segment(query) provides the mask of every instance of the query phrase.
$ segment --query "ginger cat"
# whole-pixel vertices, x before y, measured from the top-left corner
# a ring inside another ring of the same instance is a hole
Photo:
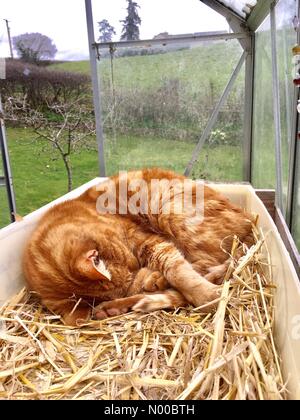
[[[90,318],[94,306],[94,316],[99,319],[123,313],[131,309],[147,312],[158,309],[182,306],[190,303],[197,307],[216,300],[219,295],[219,287],[211,282],[220,280],[227,268],[228,254],[231,249],[233,235],[237,235],[242,242],[252,245],[252,217],[209,187],[204,185],[204,219],[200,220],[197,210],[197,187],[195,182],[190,181],[189,195],[191,199],[189,208],[179,207],[183,199],[183,190],[180,186],[187,181],[185,177],[160,169],[146,169],[116,176],[88,190],[78,198],[54,206],[42,217],[25,250],[23,262],[24,272],[29,288],[37,293],[46,307],[63,316],[65,323],[72,325]],[[105,206],[114,195],[116,201],[110,206]],[[126,190],[122,192],[126,176]],[[165,195],[167,187],[169,196]],[[179,183],[173,185],[174,180]]]

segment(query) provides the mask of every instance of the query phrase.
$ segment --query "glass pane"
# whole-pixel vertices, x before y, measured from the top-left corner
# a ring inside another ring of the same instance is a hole
[[[244,126],[244,94],[245,70],[243,66],[234,88],[228,99],[226,104],[219,114],[217,122],[198,159],[194,166],[192,174],[193,178],[201,178],[215,181],[234,182],[241,181],[243,177],[242,144],[241,140],[244,134],[243,130]],[[231,77],[231,72],[227,74],[227,78]],[[214,99],[217,101],[219,96]],[[213,111],[211,106],[210,112]]]
[[[182,173],[186,166],[212,112],[241,55],[241,47],[236,41],[173,45],[156,48],[146,48],[143,44],[136,48],[119,49],[111,54],[103,49],[100,67],[104,128],[106,141],[106,166],[109,175],[120,170],[150,166],[169,168]],[[198,162],[192,176],[218,180],[242,180],[241,157],[241,145],[242,132],[244,75],[243,71],[228,102],[220,114],[218,124],[202,151]]]
[[[251,13],[251,11],[256,4],[258,0],[218,0],[222,3],[237,13],[244,18]]]
[[[254,101],[254,132],[253,155],[253,183],[255,187],[262,188],[276,188],[275,138],[273,104],[272,61],[270,23],[270,18],[267,18],[256,34],[255,80]],[[279,72],[280,102],[281,122],[283,190],[283,213],[286,213],[289,169],[289,158],[291,138],[293,134],[291,130],[293,93],[294,89],[292,73],[292,48],[296,42],[296,33],[293,28],[293,21],[296,10],[296,4],[295,0],[281,0],[276,7],[277,39],[277,52]]]
[[[254,95],[254,114],[253,137],[252,168],[252,181],[254,186],[258,188],[275,188],[276,181],[275,174],[275,145],[274,140],[275,136],[274,129],[273,104],[272,67],[271,47],[270,24],[270,18],[267,18],[256,34],[255,72]]]
[[[291,128],[292,118],[292,112],[294,91],[294,87],[292,74],[292,69],[293,65],[292,60],[292,49],[297,42],[297,35],[293,27],[293,20],[296,13],[296,0],[280,0],[276,7],[277,41],[277,53],[279,69],[281,117],[282,160],[283,180],[283,196],[284,212],[286,211],[289,170],[289,157],[291,140],[291,136],[294,135]]]

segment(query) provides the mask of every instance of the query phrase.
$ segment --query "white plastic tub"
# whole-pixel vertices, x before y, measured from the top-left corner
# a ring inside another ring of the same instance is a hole
[[[219,185],[209,185],[220,191],[233,202],[253,213],[259,214],[260,225],[265,233],[269,232],[267,236],[267,243],[271,254],[274,279],[277,285],[276,300],[276,322],[275,326],[276,344],[282,359],[283,371],[291,399],[300,399],[300,284],[294,267],[272,219],[252,187],[247,185]],[[41,215],[52,205],[78,196],[86,189],[100,182],[102,178],[97,178],[83,186],[26,216],[23,221],[12,224],[0,231],[0,306],[8,299],[18,292],[24,283],[21,267],[21,260],[24,247],[27,240],[33,231]]]

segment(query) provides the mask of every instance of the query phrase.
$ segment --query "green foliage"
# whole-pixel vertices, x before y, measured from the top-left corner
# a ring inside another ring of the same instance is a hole
[[[54,112],[55,111],[49,110],[45,110],[43,113],[44,118],[50,123],[59,123],[63,122],[63,116]]]
[[[21,101],[26,100],[26,104],[30,109],[35,110],[44,111],[48,109],[51,104],[66,102],[75,102],[77,98],[85,93],[90,99],[90,78],[86,75],[50,69],[51,71],[47,68],[25,63],[19,60],[6,60],[6,79],[0,80],[0,91],[4,105],[12,98],[17,99]],[[20,122],[22,125],[22,120],[20,117]]]

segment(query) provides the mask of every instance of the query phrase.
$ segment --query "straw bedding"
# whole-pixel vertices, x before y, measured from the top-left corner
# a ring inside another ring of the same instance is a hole
[[[159,311],[149,314],[131,313],[101,321],[92,321],[79,328],[65,327],[58,317],[48,312],[24,289],[0,310],[0,399],[150,399],[170,400],[201,399],[286,399],[287,395],[280,367],[281,363],[273,340],[274,304],[274,295],[276,288],[272,281],[271,262],[262,232],[253,225],[256,244],[249,250],[234,237],[231,257],[232,261],[226,276],[217,310],[209,314],[203,314],[203,308],[191,308],[179,309],[173,312]],[[243,246],[245,256],[236,261],[235,254]]]

